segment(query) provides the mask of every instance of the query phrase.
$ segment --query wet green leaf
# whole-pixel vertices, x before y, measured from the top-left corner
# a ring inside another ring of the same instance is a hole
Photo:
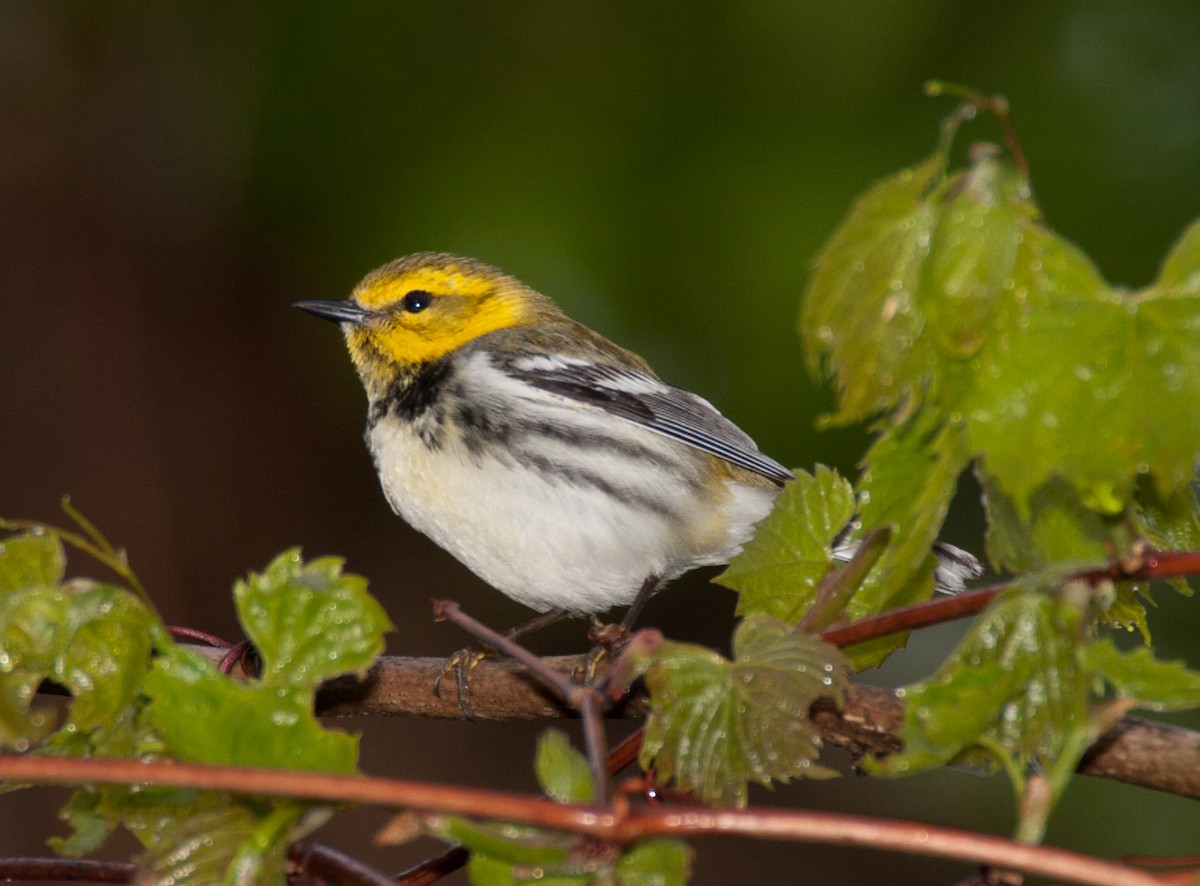
[[[1105,638],[1087,644],[1081,651],[1082,661],[1087,668],[1102,677],[1120,697],[1135,699],[1141,707],[1161,711],[1190,709],[1200,707],[1200,672],[1189,669],[1184,662],[1163,662],[1155,658],[1152,650],[1146,647],[1138,647],[1129,652],[1120,652],[1109,639]]]
[[[8,537],[0,541],[0,595],[10,591],[44,587],[56,587],[61,584],[65,573],[65,555],[60,539],[51,533],[41,532],[29,532]]]
[[[678,840],[656,839],[633,845],[622,856],[617,866],[617,879],[620,886],[683,886],[690,878],[694,852],[686,843]]]
[[[146,716],[161,736],[165,752],[180,759],[205,763],[299,769],[347,773],[355,771],[359,738],[346,733],[324,729],[312,714],[313,694],[310,687],[239,682],[219,673],[209,660],[180,646],[157,658],[143,688],[151,700]]]
[[[1057,759],[1078,729],[1088,727],[1089,677],[1077,660],[1079,609],[1050,595],[1033,590],[1015,589],[997,597],[933,678],[902,689],[906,704],[903,752],[881,762],[879,769],[888,774],[907,774],[943,765],[977,745],[1003,756],[1011,771],[1019,771],[1036,758],[1045,763]]]
[[[858,421],[899,406],[905,400],[917,398],[929,368],[929,349],[916,347],[924,322],[916,306],[916,289],[936,218],[936,207],[927,197],[941,180],[946,158],[938,154],[919,165],[885,179],[860,198],[819,254],[803,303],[800,328],[812,370],[816,373],[822,364],[838,390],[839,409],[831,419],[839,424]]]
[[[231,886],[256,886],[260,884],[284,884],[286,880],[287,857],[291,827],[304,813],[305,807],[294,803],[283,804],[267,815],[258,815],[247,806],[233,800],[227,800],[219,806],[203,811],[193,810],[177,819],[163,831],[140,862],[152,872],[156,882],[186,884],[227,884]]]
[[[1180,237],[1163,263],[1155,288],[1161,290],[1179,290],[1194,293],[1200,293],[1200,220],[1192,223]]]
[[[1149,472],[1166,493],[1187,483],[1193,475],[1200,433],[1200,411],[1175,408],[1200,396],[1200,295],[1165,295],[1151,291],[1137,296],[1110,293],[1062,293],[1029,316],[1029,323],[970,396],[967,412],[972,448],[983,454],[987,470],[1012,499],[1020,516],[1027,519],[1032,494],[1054,475],[1062,476],[1075,488],[1088,508],[1103,514],[1117,514],[1129,505],[1136,476]]]
[[[640,760],[643,767],[654,766],[659,776],[713,804],[744,806],[750,781],[765,785],[799,776],[827,776],[831,772],[814,764],[820,748],[820,737],[808,718],[809,708],[818,697],[830,697],[840,704],[848,678],[845,663],[839,651],[815,638],[794,632],[787,623],[760,614],[747,617],[735,632],[733,662],[704,647],[666,641],[651,658],[644,676],[651,696],[651,710]]]
[[[595,789],[586,757],[572,746],[565,733],[559,730],[550,729],[542,733],[537,745],[535,768],[540,786],[547,795],[560,803],[587,804],[595,800]]]
[[[764,613],[797,624],[813,602],[819,582],[832,564],[831,544],[854,515],[856,504],[851,486],[831,469],[818,465],[812,475],[798,470],[796,479],[783,489],[772,512],[758,527],[755,536],[715,581],[739,592],[738,614]]]
[[[342,559],[331,557],[319,558],[305,564],[297,550],[289,550],[277,557],[262,574],[252,574],[235,585],[234,598],[243,627],[263,659],[262,678],[264,683],[314,686],[333,676],[366,670],[384,649],[383,634],[393,628],[381,606],[366,592],[367,581],[360,576],[342,573]]]

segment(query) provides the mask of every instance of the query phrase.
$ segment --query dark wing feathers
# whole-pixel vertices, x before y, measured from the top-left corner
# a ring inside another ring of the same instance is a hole
[[[506,371],[537,388],[585,403],[701,450],[781,484],[794,477],[789,470],[759,451],[752,439],[704,400],[684,390],[667,385],[651,375],[593,362],[573,362],[565,359],[548,363],[532,361],[506,367]]]

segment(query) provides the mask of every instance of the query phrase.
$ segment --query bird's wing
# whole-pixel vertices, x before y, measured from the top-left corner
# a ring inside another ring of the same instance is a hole
[[[789,470],[759,451],[754,441],[704,399],[684,390],[665,384],[653,375],[608,364],[559,356],[538,355],[518,360],[504,368],[507,373],[536,388],[606,412],[693,447],[781,484],[794,477]]]

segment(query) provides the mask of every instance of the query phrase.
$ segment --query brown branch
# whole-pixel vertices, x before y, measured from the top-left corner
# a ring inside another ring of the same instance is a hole
[[[56,784],[93,783],[154,785],[307,799],[330,803],[346,802],[502,820],[576,833],[620,844],[658,836],[741,836],[868,847],[998,866],[1088,886],[1162,886],[1163,881],[1128,866],[1047,847],[1023,845],[1006,839],[916,823],[879,820],[862,816],[761,809],[731,810],[690,806],[685,808],[613,809],[561,804],[533,796],[369,777],[175,763],[149,763],[127,760],[26,757],[0,757],[0,780]]]
[[[1134,717],[1125,717],[1098,739],[1079,765],[1079,772],[1200,800],[1200,732]],[[402,715],[460,719],[464,716],[456,700],[437,698],[430,687],[445,660],[384,656],[361,682],[346,677],[326,684],[318,697],[318,713],[323,716]],[[825,742],[849,750],[855,759],[898,752],[904,721],[904,704],[891,690],[856,684],[839,712],[828,701],[818,701],[811,715]],[[478,716],[496,719],[543,719],[576,716],[531,678],[518,663],[507,661],[484,661],[472,673],[472,706]],[[636,692],[607,713],[608,718],[641,718],[647,713],[647,697]],[[544,657],[544,665],[568,675],[578,660],[576,656]],[[220,652],[198,647],[196,651],[219,656]]]

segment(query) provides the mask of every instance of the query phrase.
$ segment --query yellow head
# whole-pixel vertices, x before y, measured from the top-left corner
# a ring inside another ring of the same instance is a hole
[[[438,359],[484,334],[504,328],[566,320],[556,306],[546,297],[499,270],[476,260],[443,253],[417,253],[394,261],[371,272],[356,287],[346,302],[301,302],[297,306],[312,313],[341,323],[352,359],[370,395],[378,392],[399,374],[411,373],[418,365]]]

